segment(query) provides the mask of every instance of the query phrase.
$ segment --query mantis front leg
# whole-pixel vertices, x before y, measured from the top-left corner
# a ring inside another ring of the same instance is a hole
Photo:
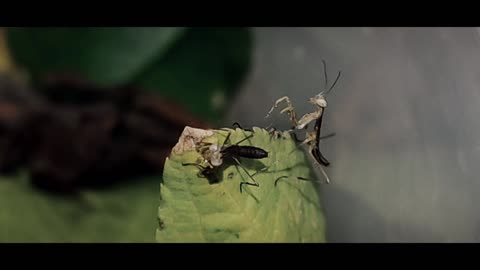
[[[280,113],[284,113],[286,112],[289,114],[290,118],[290,119],[294,124],[296,128],[298,125],[297,119],[296,118],[296,114],[293,106],[288,96],[284,96],[284,97],[278,99],[267,114],[266,118],[268,118],[275,108],[278,107],[279,104],[284,101],[287,103],[287,107],[283,109]]]
[[[323,112],[323,108],[319,108],[318,110],[314,112],[308,113],[301,117],[301,119],[296,123],[296,127],[297,129],[301,129],[306,128],[308,124],[314,121],[315,121],[321,117]]]

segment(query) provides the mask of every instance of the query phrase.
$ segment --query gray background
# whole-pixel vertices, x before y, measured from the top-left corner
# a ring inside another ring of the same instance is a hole
[[[333,242],[477,242],[480,238],[480,216],[477,209],[480,201],[476,195],[480,188],[477,173],[480,163],[480,33],[478,28],[256,28],[255,33],[256,44],[253,69],[229,115],[229,123],[239,121],[245,125],[266,126],[270,124],[263,117],[278,97],[288,94],[301,116],[314,108],[306,102],[309,97],[318,93],[324,86],[322,59],[326,60],[330,83],[341,69],[342,77],[328,97],[328,106],[324,121],[323,135],[334,130],[338,135],[323,143],[323,153],[333,164],[327,171],[333,183],[321,186],[328,225],[328,241]],[[276,118],[276,125],[281,128],[290,127],[286,116]]]

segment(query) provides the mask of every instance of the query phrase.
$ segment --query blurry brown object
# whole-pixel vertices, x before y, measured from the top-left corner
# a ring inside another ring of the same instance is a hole
[[[150,174],[161,173],[165,160],[186,125],[202,128],[211,128],[207,123],[192,116],[179,106],[156,95],[143,92],[136,88],[127,86],[111,89],[98,87],[75,77],[63,75],[56,75],[46,78],[41,87],[35,90],[21,89],[6,78],[0,78],[0,173],[8,173],[22,167],[29,170],[33,184],[37,187],[53,191],[66,192],[78,190],[79,187],[107,186],[123,180],[133,179]]]
[[[10,56],[6,40],[6,28],[4,27],[0,27],[0,72],[6,72],[10,70],[12,65]]]

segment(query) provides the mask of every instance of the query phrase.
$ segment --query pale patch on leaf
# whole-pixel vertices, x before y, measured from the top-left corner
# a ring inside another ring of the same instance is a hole
[[[174,154],[181,154],[184,152],[188,151],[195,150],[195,146],[202,140],[205,138],[213,135],[213,131],[206,130],[189,127],[187,126],[182,133],[177,144],[173,147],[172,152]]]

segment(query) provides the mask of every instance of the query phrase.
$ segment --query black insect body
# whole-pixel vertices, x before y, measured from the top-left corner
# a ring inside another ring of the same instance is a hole
[[[253,159],[262,159],[268,157],[268,152],[263,149],[257,147],[251,146],[247,146],[231,145],[222,150],[221,152],[224,157],[239,157]]]
[[[261,148],[253,146],[242,146],[238,144],[252,137],[254,135],[250,135],[235,144],[224,147],[220,150],[222,156],[225,160],[232,159],[237,163],[237,165],[241,167],[249,177],[249,178],[253,180],[253,183],[248,182],[244,181],[240,183],[240,192],[242,192],[242,185],[249,185],[259,187],[259,184],[255,180],[241,164],[238,158],[259,159],[268,158],[268,152]],[[230,138],[231,132],[226,136],[225,142]]]
[[[315,145],[312,147],[311,152],[312,155],[317,161],[325,166],[329,166],[330,162],[323,156],[320,150],[320,137],[321,137],[320,133],[323,117],[325,113],[325,108],[322,114],[317,120],[315,123],[314,129],[316,134],[315,136],[316,140]]]
[[[241,158],[256,159],[262,159],[268,157],[268,152],[261,148],[253,146],[238,145],[242,142],[252,137],[253,135],[248,136],[233,145],[226,145],[226,143],[230,137],[231,133],[228,133],[221,147],[214,144],[200,145],[200,152],[208,166],[202,166],[195,163],[185,163],[182,165],[195,165],[201,169],[199,176],[205,177],[212,180],[219,180],[215,177],[218,168],[222,166],[225,163],[230,163],[232,159],[239,167],[241,167],[253,182],[253,183],[244,181],[240,183],[240,192],[242,192],[242,186],[244,184],[258,187],[259,185],[255,180],[241,164],[239,160]]]

